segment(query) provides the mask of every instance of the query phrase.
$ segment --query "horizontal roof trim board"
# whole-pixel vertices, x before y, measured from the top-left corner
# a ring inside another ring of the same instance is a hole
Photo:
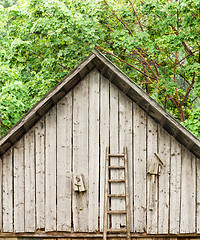
[[[170,134],[174,137],[197,157],[200,157],[200,141],[189,131],[175,119],[163,108],[139,87],[128,78],[124,73],[97,50],[93,50],[91,54],[86,58],[56,86],[47,94],[31,109],[24,115],[24,117],[0,139],[0,156],[2,155],[18,140],[41,118],[63,97],[74,87],[91,71],[95,68],[99,70],[104,77],[114,84],[132,100],[137,104],[151,117],[162,126]]]

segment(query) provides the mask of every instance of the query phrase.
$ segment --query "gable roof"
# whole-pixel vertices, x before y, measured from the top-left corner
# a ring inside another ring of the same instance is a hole
[[[114,84],[132,100],[138,105],[150,116],[157,122],[171,135],[175,138],[196,156],[200,158],[200,141],[189,131],[175,119],[163,108],[139,87],[134,83],[117,67],[104,56],[96,50],[93,50],[91,54],[86,58],[71,72],[58,84],[47,94],[31,109],[22,117],[20,121],[7,132],[0,140],[0,157],[12,146],[41,118],[63,97],[74,87],[91,71],[96,67],[101,73],[101,74]]]

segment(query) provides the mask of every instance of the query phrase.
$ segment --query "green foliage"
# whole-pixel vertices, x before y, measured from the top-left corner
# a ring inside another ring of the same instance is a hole
[[[25,86],[19,81],[15,81],[12,83],[8,83],[3,86],[0,98],[1,103],[0,106],[1,117],[2,121],[1,126],[1,133],[3,134],[19,120],[29,108],[29,106],[27,96],[27,90]]]
[[[185,121],[185,125],[199,137],[199,129],[195,120],[199,119],[200,67],[200,2],[195,0],[180,0],[176,1],[154,0],[144,0],[142,5],[138,0],[59,0],[0,0],[0,77],[1,99],[2,134],[20,119],[23,114],[29,109],[83,59],[88,55],[95,46],[105,54],[131,78],[136,82],[175,117],[179,120]]]
[[[0,0],[0,5],[1,5],[5,8],[6,8],[10,7],[16,4],[17,2],[17,0]]]
[[[200,139],[200,108],[196,109],[195,109],[191,111],[190,110],[189,116],[191,116],[187,119],[185,121],[183,124],[187,129],[191,131],[194,135]]]
[[[64,1],[46,0],[35,1],[35,0],[17,2],[19,3],[14,6],[6,8],[1,8],[1,24],[0,29],[1,33],[0,42],[2,47],[0,49],[0,72],[1,102],[2,134],[20,119],[23,114],[29,109],[54,86],[85,57],[90,53],[99,39],[100,31],[98,24],[98,15],[96,11],[95,4],[88,1],[75,1],[68,0]]]

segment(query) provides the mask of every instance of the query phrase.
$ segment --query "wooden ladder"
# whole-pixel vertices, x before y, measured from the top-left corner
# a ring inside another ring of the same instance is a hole
[[[130,231],[130,213],[129,198],[128,177],[127,156],[127,149],[128,148],[124,147],[123,152],[123,154],[111,154],[109,153],[109,149],[110,148],[106,147],[106,151],[105,172],[105,180],[104,201],[104,214],[103,235],[103,240],[107,240],[108,233],[125,233],[128,240],[131,240]],[[125,213],[126,217],[126,226],[123,228],[116,228],[116,229],[108,227],[108,216],[114,215],[118,214],[120,215]],[[126,209],[124,210],[110,210],[110,199],[113,198],[125,198],[125,205]],[[112,194],[110,184],[112,183],[124,183],[125,185],[125,194]],[[110,170],[124,170],[124,178],[122,179],[111,179],[109,178],[110,174]],[[110,165],[110,157],[119,157],[124,159],[124,165],[122,166],[114,166]]]

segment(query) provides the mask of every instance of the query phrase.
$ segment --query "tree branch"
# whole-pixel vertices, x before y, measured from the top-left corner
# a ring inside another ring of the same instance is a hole
[[[109,30],[114,31],[108,24],[105,24],[105,25]]]
[[[180,76],[185,80],[183,81],[187,82],[188,85],[190,85],[190,83],[180,72],[179,75]]]
[[[145,83],[146,93],[149,94],[149,80],[147,76],[145,76],[146,82],[145,81],[144,85]],[[147,74],[146,69],[147,68],[143,65],[144,72]]]
[[[182,45],[184,46],[186,52],[191,55],[194,56],[193,52],[191,51],[185,42],[186,41],[182,41]],[[175,27],[171,26],[174,31],[176,35],[178,35],[178,31]]]
[[[174,65],[175,63],[174,70],[174,83],[177,83],[176,79],[177,65],[178,58],[177,55],[177,51],[176,54],[175,62]],[[178,92],[177,87],[175,87],[177,100],[178,106],[180,105],[179,95]]]
[[[195,76],[193,76],[191,84],[189,86],[183,99],[181,102],[180,106],[184,106],[183,105],[185,102],[189,94],[192,89],[195,82]]]
[[[136,11],[133,5],[132,0],[128,0],[130,3],[135,14],[139,24],[141,31],[144,32],[142,25]]]
[[[178,107],[178,105],[176,99],[175,99],[169,94],[167,94],[168,99],[176,106],[177,109]]]
[[[133,48],[133,51],[141,57],[146,64],[146,65],[150,70],[154,76],[154,79],[157,79],[157,75],[156,74],[149,64],[149,63],[137,49]]]
[[[96,46],[96,48],[103,51],[108,53],[109,54],[113,56],[122,62],[123,62],[130,66],[145,76],[151,79],[157,80],[157,78],[151,76],[147,74],[146,74],[139,69],[134,66],[126,61],[122,59],[113,53],[110,52],[98,46]]]
[[[199,48],[199,54],[198,63],[200,63],[200,45]]]
[[[96,48],[102,51],[104,51],[109,54],[115,57],[121,61],[125,63],[133,68],[142,74],[146,77],[148,78],[149,82],[151,82],[154,86],[156,88],[162,93],[162,91],[167,92],[166,88],[160,89],[158,86],[158,84],[155,84],[152,80],[152,79],[157,80],[157,78],[152,77],[147,74],[146,74],[140,70],[136,68],[136,67],[120,58],[114,54],[98,46],[96,46]],[[176,107],[177,109],[178,107],[178,105],[176,99],[175,99],[171,96],[168,94],[166,95],[169,99]]]
[[[181,59],[177,64],[179,64],[188,57],[192,55],[190,54],[188,54],[188,55]],[[195,52],[194,50],[194,53],[198,51],[197,49]]]
[[[58,65],[65,69],[69,71],[71,69],[69,69],[61,64],[59,62]]]
[[[123,26],[128,30],[129,34],[133,37],[133,35],[131,31],[127,25],[122,21],[114,11],[115,10],[111,9],[112,13],[118,20],[119,21],[120,21]],[[104,0],[105,4],[109,7],[109,4],[105,1],[107,0]]]
[[[195,97],[192,101],[192,104],[196,99],[200,98],[200,96]]]
[[[151,67],[148,62],[137,49],[134,48],[133,51],[135,51],[135,53],[139,55],[143,60],[145,63],[146,61],[147,66],[150,70],[154,76],[156,80],[157,76],[154,71]],[[117,20],[121,22],[124,27],[128,30],[129,34],[133,37],[133,35],[131,31],[127,25],[120,19],[114,11],[115,10],[111,9],[112,13],[117,19]],[[109,5],[106,0],[104,0],[105,4],[109,7]]]

